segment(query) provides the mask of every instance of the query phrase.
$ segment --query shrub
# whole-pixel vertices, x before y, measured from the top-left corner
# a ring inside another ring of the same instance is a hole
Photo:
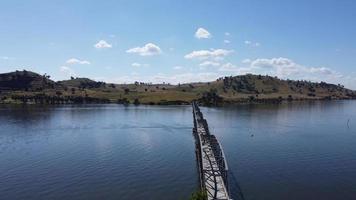
[[[139,99],[136,98],[134,101],[134,105],[139,105],[140,103]]]
[[[129,88],[125,88],[124,90],[125,94],[127,94],[131,91],[130,90]]]
[[[207,198],[207,194],[203,191],[197,191],[195,192],[191,195],[190,200],[206,200]]]

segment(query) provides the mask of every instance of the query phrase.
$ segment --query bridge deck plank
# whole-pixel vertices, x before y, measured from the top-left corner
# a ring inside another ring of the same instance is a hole
[[[208,140],[203,140],[207,135],[205,130],[204,125],[197,120],[196,129],[198,135],[200,145],[200,149],[202,162],[202,166],[204,181],[205,189],[208,195],[208,200],[229,200],[229,194],[224,182],[223,178],[220,172],[219,166],[213,151],[212,146]],[[193,110],[196,111],[196,109]]]

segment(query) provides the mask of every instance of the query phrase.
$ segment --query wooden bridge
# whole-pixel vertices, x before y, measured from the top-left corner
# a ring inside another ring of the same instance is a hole
[[[208,200],[231,200],[228,186],[228,167],[223,150],[220,144],[214,135],[211,134],[209,130],[207,121],[204,119],[203,115],[198,106],[196,102],[192,103],[193,110],[194,126],[193,130],[193,134],[195,138],[197,160],[199,172],[200,186],[202,191],[206,193]]]

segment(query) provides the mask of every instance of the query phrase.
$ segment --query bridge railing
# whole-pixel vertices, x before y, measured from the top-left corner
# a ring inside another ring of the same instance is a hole
[[[197,103],[193,101],[192,105],[193,109],[194,127],[193,131],[195,135],[196,140],[200,140],[200,137],[202,141],[196,141],[197,148],[199,148],[199,152],[197,152],[197,155],[199,164],[200,177],[201,187],[204,187],[204,174],[202,167],[202,163],[201,146],[200,142],[202,142],[202,144],[209,144],[213,152],[216,163],[219,169],[219,173],[223,180],[226,189],[229,194],[228,179],[228,167],[227,163],[223,149],[221,145],[215,136],[216,135],[211,135],[209,129],[207,121],[205,120],[201,111]],[[202,128],[204,129],[205,133],[204,135],[198,135],[197,131],[198,125],[203,127]],[[206,188],[201,188],[204,189]]]

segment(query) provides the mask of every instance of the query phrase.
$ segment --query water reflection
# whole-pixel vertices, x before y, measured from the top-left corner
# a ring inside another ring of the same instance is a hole
[[[158,199],[163,196],[167,199],[186,199],[194,189],[196,185],[195,159],[193,138],[191,138],[191,119],[190,107],[159,107],[133,106],[125,107],[118,105],[89,105],[85,106],[55,106],[46,108],[38,107],[2,107],[0,115],[0,127],[5,131],[0,133],[0,195],[6,199]]]
[[[102,105],[20,106],[0,105],[0,199],[167,199],[187,199],[198,185],[194,146],[194,139],[191,132],[192,124],[191,108],[187,106],[138,106]],[[328,101],[320,102],[289,103],[278,105],[242,105],[225,108],[202,108],[211,130],[222,143],[231,173],[230,180],[233,195],[239,199],[257,200],[264,199],[270,200],[333,199],[353,200],[356,195],[356,106],[356,101]]]
[[[355,185],[356,171],[356,153],[355,149],[356,135],[355,127],[347,128],[347,120],[356,120],[356,101],[331,101],[329,102],[313,102],[293,103],[277,105],[243,105],[226,108],[207,108],[206,112],[210,113],[205,115],[213,132],[217,135],[222,143],[229,162],[229,167],[236,176],[246,199],[351,199],[356,195]]]

